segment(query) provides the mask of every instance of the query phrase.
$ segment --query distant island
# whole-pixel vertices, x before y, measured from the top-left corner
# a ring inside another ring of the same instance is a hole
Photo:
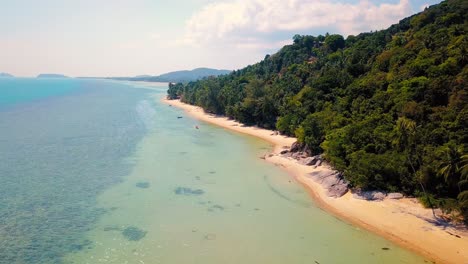
[[[4,72],[0,73],[0,77],[9,77],[7,78],[15,77],[13,75],[6,73],[2,73]]]
[[[39,78],[70,78],[70,77],[60,74],[40,74],[36,77]]]
[[[162,82],[182,82],[184,83],[199,80],[207,77],[225,75],[233,72],[229,70],[222,70],[207,68],[197,68],[192,70],[184,70],[165,73],[158,76],[145,75],[141,75],[133,77],[110,77],[106,79],[120,80],[135,81]]]

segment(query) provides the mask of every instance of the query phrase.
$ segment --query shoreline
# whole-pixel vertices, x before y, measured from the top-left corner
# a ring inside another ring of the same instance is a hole
[[[301,165],[296,160],[279,155],[280,151],[290,147],[296,140],[295,138],[278,135],[273,131],[255,127],[249,127],[227,118],[209,114],[199,107],[183,103],[178,100],[170,100],[163,98],[162,103],[182,109],[191,117],[206,122],[234,131],[256,137],[272,143],[274,147],[272,154],[264,156],[266,161],[281,167],[304,186],[319,206],[338,218],[368,230],[393,242],[403,247],[413,251],[437,263],[468,263],[468,232],[449,226],[438,224],[430,209],[423,208],[421,204],[414,198],[405,198],[398,200],[385,199],[381,201],[368,201],[355,199],[350,192],[339,198],[334,198],[326,196],[326,189],[307,176],[312,172],[332,169],[326,165],[317,167]]]

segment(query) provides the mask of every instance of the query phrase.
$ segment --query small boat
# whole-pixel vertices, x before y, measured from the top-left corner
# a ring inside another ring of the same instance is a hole
[[[184,118],[181,116],[176,117],[179,119]]]

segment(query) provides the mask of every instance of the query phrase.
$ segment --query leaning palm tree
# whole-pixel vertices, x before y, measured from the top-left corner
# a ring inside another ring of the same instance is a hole
[[[466,170],[462,167],[466,167],[466,164],[463,164],[462,157],[468,155],[462,155],[462,148],[454,145],[450,144],[445,151],[445,157],[439,168],[438,173],[439,175],[444,177],[446,183],[450,186],[458,185],[458,193],[462,192],[459,183],[462,179],[460,177],[462,170]]]
[[[446,182],[450,185],[456,184],[458,188],[458,193],[457,198],[460,210],[466,221],[468,221],[468,190],[464,190],[468,184],[468,154],[463,154],[463,147],[456,147],[453,145],[449,145],[446,151],[446,156],[444,161],[443,161],[439,170],[439,175],[443,176]]]

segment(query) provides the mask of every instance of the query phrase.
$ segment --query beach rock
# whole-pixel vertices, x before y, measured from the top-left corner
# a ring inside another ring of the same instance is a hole
[[[348,186],[346,183],[342,182],[343,183],[337,182],[339,183],[335,184],[328,190],[327,195],[330,197],[338,198],[344,195],[348,192]]]
[[[348,190],[348,183],[344,179],[341,174],[337,171],[331,170],[322,170],[320,171],[316,171],[309,174],[309,177],[315,181],[323,186],[327,191],[327,196],[331,197],[338,198],[344,195]]]
[[[290,152],[296,152],[300,151],[303,147],[302,144],[296,141],[297,142],[295,142],[291,145]]]
[[[307,157],[299,162],[301,163],[301,164],[309,166],[317,165],[317,163],[321,164],[323,160],[321,155],[317,155],[312,157]]]
[[[294,153],[290,156],[294,159],[300,159],[301,155],[301,153],[297,152]]]
[[[388,195],[387,193],[387,198],[390,199],[401,199],[405,196],[403,194],[399,193],[389,193]]]
[[[289,150],[283,150],[279,153],[283,155],[289,152]]]
[[[310,157],[300,160],[300,162],[299,163],[303,165],[309,166],[314,165],[317,161],[315,157]]]
[[[386,196],[386,194],[380,191],[366,191],[358,190],[353,193],[353,198],[362,200],[373,201],[382,201]]]
[[[386,195],[385,193],[377,191],[378,192],[374,192],[373,198],[375,199],[373,200],[383,201],[381,200],[385,199]]]

